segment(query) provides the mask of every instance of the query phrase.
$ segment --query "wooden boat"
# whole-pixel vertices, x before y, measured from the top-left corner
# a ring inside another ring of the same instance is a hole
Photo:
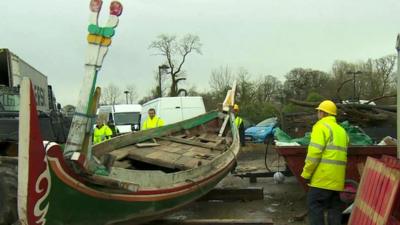
[[[21,101],[20,129],[19,181],[19,216],[22,224],[75,224],[135,224],[154,219],[159,216],[181,207],[204,195],[210,190],[234,168],[240,146],[237,127],[234,125],[233,114],[226,115],[217,111],[213,111],[191,119],[159,128],[123,135],[97,145],[93,146],[93,155],[97,158],[113,158],[120,159],[125,155],[132,165],[128,168],[115,167],[108,159],[108,167],[97,164],[92,172],[79,167],[80,164],[66,159],[60,146],[54,143],[42,144],[32,90],[24,92]],[[22,89],[27,89],[30,83],[24,79]],[[221,128],[225,125],[222,136],[219,135]],[[103,174],[98,176],[99,167]],[[229,119],[224,123],[225,115]]]
[[[150,130],[122,135],[92,147],[91,142],[92,121],[100,91],[95,86],[98,73],[100,69],[122,10],[122,5],[115,1],[111,3],[109,19],[105,27],[99,27],[98,18],[102,2],[101,0],[91,0],[91,10],[88,40],[89,44],[85,65],[85,76],[75,114],[64,150],[55,143],[43,142],[40,134],[34,96],[29,80],[23,80],[21,86],[20,121],[19,126],[18,211],[20,222],[25,225],[39,225],[122,224],[137,224],[154,219],[173,210],[177,209],[203,196],[210,190],[234,168],[240,147],[237,127],[234,124],[234,116],[229,110],[224,113],[213,111],[185,121]],[[235,84],[225,100],[224,109],[234,104]]]

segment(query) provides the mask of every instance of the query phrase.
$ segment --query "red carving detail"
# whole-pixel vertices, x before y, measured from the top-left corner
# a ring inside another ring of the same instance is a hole
[[[47,179],[42,179],[38,187],[42,190],[46,190],[39,193],[36,192],[36,184],[40,175],[47,169],[47,165],[44,160],[46,160],[46,153],[43,144],[43,142],[39,128],[38,115],[36,109],[36,103],[32,86],[31,84],[30,93],[30,124],[28,129],[30,129],[29,146],[29,166],[28,181],[27,204],[27,217],[29,225],[37,224],[41,225],[44,223],[36,223],[40,219],[34,215],[35,206],[40,199],[45,195],[49,188],[49,184]]]
[[[102,2],[103,4],[102,0],[91,0],[90,5],[90,9],[91,11],[97,13],[95,12],[99,12],[102,6]]]
[[[122,14],[123,8],[123,7],[121,3],[117,1],[113,1],[110,5],[110,13],[111,15],[120,16]]]

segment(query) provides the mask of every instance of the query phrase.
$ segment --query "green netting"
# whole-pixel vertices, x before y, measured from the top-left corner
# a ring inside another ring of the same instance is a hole
[[[359,128],[360,127],[349,125],[351,124],[347,121],[345,121],[340,124],[346,131],[349,136],[351,145],[373,145],[373,140]]]
[[[310,141],[310,132],[307,132],[304,137],[298,138],[293,138],[286,133],[282,130],[280,128],[276,128],[274,132],[274,135],[275,139],[281,142],[289,143],[293,143],[295,142],[300,144],[301,145],[308,145]]]
[[[350,140],[350,145],[371,145],[373,144],[373,140],[360,129],[359,127],[350,125],[349,121],[345,121],[340,124],[346,131],[349,136]],[[310,132],[307,132],[304,137],[298,138],[293,138],[291,137],[279,128],[276,128],[274,133],[275,139],[281,142],[291,143],[296,142],[300,144],[301,145],[308,145],[310,141]]]

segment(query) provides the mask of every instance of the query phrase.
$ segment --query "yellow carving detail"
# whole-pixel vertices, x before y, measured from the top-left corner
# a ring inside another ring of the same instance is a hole
[[[92,44],[95,44],[103,46],[110,46],[111,44],[111,38],[107,38],[105,37],[92,34],[88,34],[87,39],[88,42]]]

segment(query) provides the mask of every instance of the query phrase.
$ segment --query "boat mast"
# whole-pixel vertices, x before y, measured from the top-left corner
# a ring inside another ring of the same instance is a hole
[[[400,98],[400,34],[398,34],[397,39],[396,45],[397,55],[397,68],[398,66],[397,73],[397,158],[400,159],[400,146],[399,142],[400,138],[400,118],[399,114]]]
[[[122,14],[122,5],[117,1],[113,1],[110,5],[110,14],[105,27],[99,27],[98,19],[102,4],[102,0],[91,0],[90,5],[90,13],[88,29],[89,33],[87,37],[88,45],[85,62],[85,73],[80,92],[78,103],[76,107],[76,112],[73,118],[70,130],[65,147],[64,154],[70,156],[74,152],[84,149],[89,152],[88,155],[90,157],[91,136],[91,132],[94,122],[95,115],[91,111],[92,105],[95,104],[94,99],[94,95],[96,84],[97,76],[109,47],[111,44],[111,39],[115,32],[115,27],[117,27],[119,21],[118,17]],[[89,140],[84,143],[88,146],[83,146],[84,139]]]

